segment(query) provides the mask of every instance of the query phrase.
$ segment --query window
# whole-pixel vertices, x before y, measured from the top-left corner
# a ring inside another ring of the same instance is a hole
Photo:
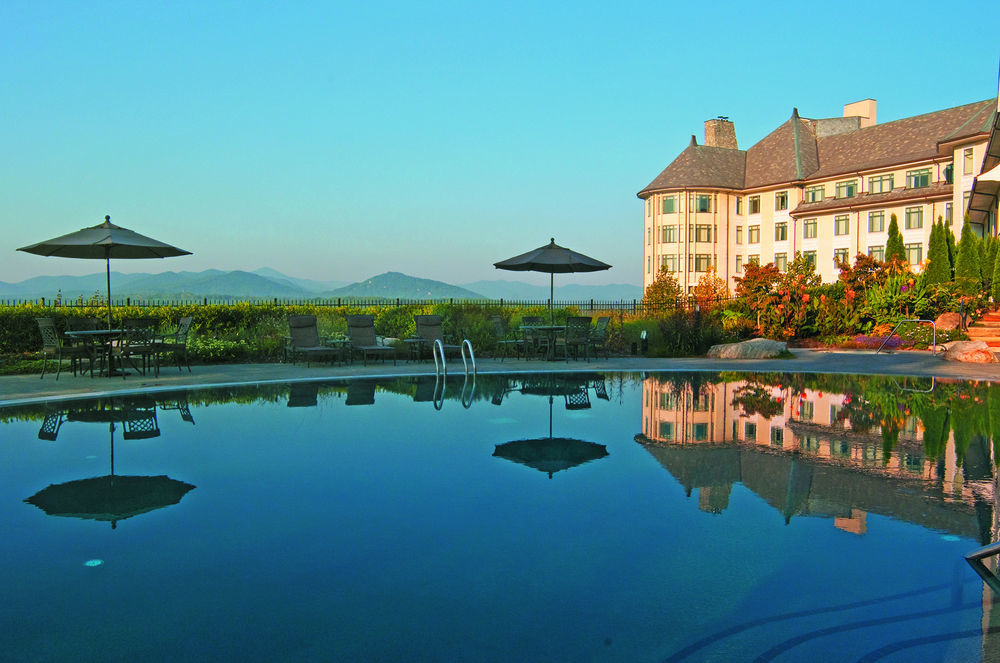
[[[815,453],[820,451],[820,442],[817,436],[805,435],[800,441],[800,449],[803,451]]]
[[[787,223],[783,222],[775,224],[775,241],[787,241]]]
[[[776,253],[774,261],[776,267],[779,271],[783,272],[787,271],[787,253]]]
[[[849,250],[846,248],[839,248],[834,250],[834,259],[838,264],[843,263],[849,264]]]
[[[880,261],[884,261],[885,251],[884,245],[877,245],[873,246],[868,246],[868,255],[874,259]]]
[[[802,421],[812,421],[814,417],[814,403],[803,399],[800,404],[800,414],[799,419]]]
[[[647,245],[651,245],[651,237],[652,229],[649,227],[647,227]]]
[[[851,454],[851,447],[849,442],[845,441],[835,441],[831,443],[831,455],[835,457],[845,458],[849,458]]]
[[[673,195],[668,196],[664,196],[662,200],[662,213],[665,214],[675,213],[678,211],[677,206],[677,196]]]
[[[736,237],[735,244],[743,244],[743,228],[739,225],[736,229]]]
[[[668,254],[661,257],[661,266],[665,268],[671,272],[678,272],[678,264],[677,255],[673,254]]]
[[[802,254],[805,260],[815,269],[817,262],[817,253],[814,249],[813,251],[806,251]]]
[[[869,212],[868,223],[868,232],[884,232],[884,211],[876,211],[874,212]]]
[[[697,272],[706,272],[710,271],[712,264],[712,258],[711,254],[695,254],[694,271]]]
[[[803,239],[817,238],[817,219],[807,219],[803,221]]]
[[[788,191],[780,191],[775,193],[775,211],[788,210]]]
[[[652,198],[648,198],[650,199],[647,199],[646,211],[646,215],[647,217],[651,216],[652,212]]]
[[[695,412],[705,412],[709,411],[711,403],[709,397],[704,394],[699,394],[694,396],[691,402],[691,409]]]
[[[805,202],[819,202],[825,199],[825,188],[822,184],[817,186],[809,187],[805,189]]]
[[[745,422],[744,427],[744,438],[747,440],[755,440],[757,432],[756,429],[756,423]]]
[[[695,242],[712,242],[713,226],[711,225],[699,224],[694,227],[693,237]]]
[[[708,437],[709,428],[707,423],[698,423],[693,425],[689,424],[690,433],[689,437],[697,442],[707,441]]]
[[[923,227],[923,209],[922,205],[917,207],[910,207],[905,209],[905,229],[918,229]]]
[[[963,174],[968,175],[973,174],[974,164],[973,148],[966,148],[963,153]]]
[[[703,213],[711,212],[712,208],[712,196],[708,195],[700,194],[696,196],[696,212]]]
[[[742,198],[738,196],[737,196],[735,200],[736,204],[736,214],[738,215],[742,215]]]
[[[647,256],[647,273],[651,273],[651,257]]]
[[[771,445],[779,447],[783,445],[783,434],[784,428],[780,426],[772,426],[770,429],[770,438]]]
[[[892,173],[887,175],[873,176],[869,178],[869,193],[875,194],[878,193],[887,193],[893,191],[893,177]]]
[[[759,254],[752,254],[748,256],[748,263],[751,263],[758,266],[760,265],[760,258]]]
[[[748,244],[756,244],[760,243],[760,225],[754,225],[748,227]]]
[[[945,204],[945,211],[944,218],[946,225],[951,225],[953,221],[953,203],[949,202]]]
[[[736,258],[735,270],[737,274],[741,273],[743,269],[743,255],[737,255]]]
[[[674,426],[673,422],[659,422],[659,437],[660,439],[669,441],[674,439]]]
[[[755,195],[748,198],[748,214],[760,214],[760,195]]]
[[[850,198],[857,195],[857,180],[849,180],[851,181],[838,182],[835,187],[835,198]]]
[[[845,235],[849,234],[849,223],[850,219],[849,215],[837,215],[834,220],[834,227],[835,235]]]
[[[669,392],[660,392],[660,408],[667,410],[677,410],[677,397]]]
[[[905,248],[907,260],[910,265],[918,265],[922,260],[922,243],[918,243],[905,244]]]
[[[954,164],[950,163],[944,167],[943,173],[944,181],[949,184],[953,184],[953,178]]]
[[[662,243],[675,243],[679,241],[678,225],[666,225],[662,227]]]
[[[906,175],[907,179],[907,188],[922,188],[930,186],[931,180],[931,168],[926,168],[908,171]]]

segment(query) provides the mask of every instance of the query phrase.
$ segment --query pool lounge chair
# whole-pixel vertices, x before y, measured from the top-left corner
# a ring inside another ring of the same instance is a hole
[[[422,341],[422,345],[426,345],[433,355],[435,341],[441,341],[445,354],[452,354],[453,356],[461,354],[461,346],[447,343],[444,340],[442,328],[442,317],[439,315],[414,315],[417,337]]]
[[[288,315],[290,342],[288,350],[289,356],[293,362],[296,357],[304,357],[308,368],[310,359],[335,359],[341,356],[341,349],[323,344],[318,332],[316,316],[312,315]]]
[[[365,314],[347,315],[348,334],[351,355],[360,354],[365,366],[369,356],[384,358],[388,356],[392,357],[394,365],[396,365],[396,353],[395,348],[379,344],[375,333],[373,316]]]

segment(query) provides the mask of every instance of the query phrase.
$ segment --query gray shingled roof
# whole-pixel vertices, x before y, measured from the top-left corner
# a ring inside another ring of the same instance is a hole
[[[749,149],[747,155],[747,162],[745,188],[752,188],[793,181],[802,180],[819,167],[816,135],[812,121],[800,119],[796,108],[791,118]]]
[[[928,198],[938,198],[951,195],[953,188],[952,184],[944,182],[936,182],[927,187],[913,189],[897,188],[890,192],[871,194],[865,193],[849,198],[828,198],[822,201],[814,202],[801,202],[791,213],[794,217],[836,209],[851,209],[869,206],[881,206]]]
[[[694,136],[688,147],[672,162],[647,186],[636,195],[643,199],[657,190],[688,187],[735,189],[743,189],[744,175],[746,163],[746,152],[734,149],[697,145]]]

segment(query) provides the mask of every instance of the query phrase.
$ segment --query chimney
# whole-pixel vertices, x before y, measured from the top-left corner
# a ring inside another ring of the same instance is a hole
[[[738,149],[734,125],[726,116],[718,116],[717,118],[705,121],[704,126],[704,142],[705,146],[719,147],[731,149]]]
[[[843,117],[860,117],[860,128],[864,128],[876,125],[876,112],[877,102],[873,99],[867,99],[844,105]]]

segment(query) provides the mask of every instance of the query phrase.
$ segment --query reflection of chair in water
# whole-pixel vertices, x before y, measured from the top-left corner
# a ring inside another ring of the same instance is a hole
[[[374,404],[375,398],[376,382],[369,380],[351,380],[348,384],[348,389],[345,404],[349,406],[356,405],[367,405]]]
[[[589,398],[589,389],[585,386],[581,386],[580,390],[576,392],[564,395],[565,401],[565,406],[567,410],[578,410],[591,408],[591,404]]]
[[[438,379],[434,377],[424,376],[416,379],[416,387],[413,399],[416,402],[431,402],[435,400],[438,383]]]
[[[189,408],[186,391],[167,394],[157,394],[161,397],[157,404],[160,409],[165,411],[170,410],[177,410],[183,421],[193,424],[195,423]]]
[[[126,399],[123,404],[123,439],[147,439],[159,436],[160,432],[156,416],[156,403],[150,398],[138,398],[134,399]]]
[[[57,439],[58,431],[64,420],[64,411],[61,410],[47,412],[41,428],[38,433],[38,438],[49,441],[54,441]]]
[[[296,407],[314,407],[318,405],[318,396],[319,384],[312,382],[300,382],[291,384],[287,407],[291,408]]]

